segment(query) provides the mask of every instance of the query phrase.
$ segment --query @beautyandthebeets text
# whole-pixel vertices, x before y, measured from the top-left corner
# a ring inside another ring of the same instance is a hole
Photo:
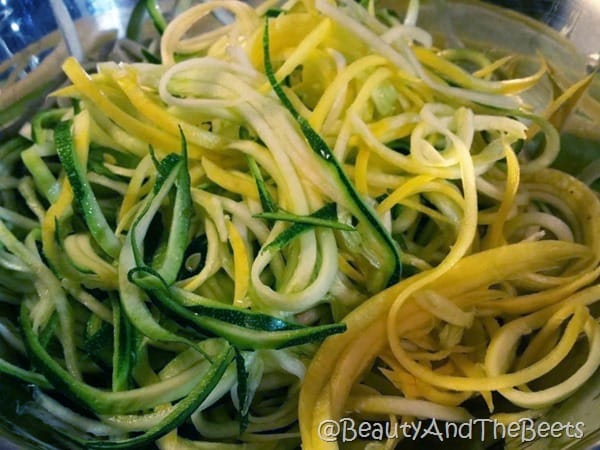
[[[401,438],[414,440],[429,438],[437,439],[442,442],[448,439],[480,440],[509,438],[518,439],[524,442],[530,442],[539,438],[558,438],[581,439],[584,435],[585,424],[581,422],[572,423],[552,422],[523,418],[516,421],[506,423],[491,419],[473,419],[460,423],[432,420],[401,423],[357,421],[347,417],[339,420],[325,420],[319,423],[318,434],[320,439],[327,442],[349,442],[359,439],[382,441],[388,439]]]

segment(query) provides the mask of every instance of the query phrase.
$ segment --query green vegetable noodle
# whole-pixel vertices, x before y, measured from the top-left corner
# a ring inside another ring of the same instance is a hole
[[[586,420],[585,437],[600,425],[589,413],[598,408],[600,233],[599,155],[597,74],[561,74],[548,54],[518,54],[456,36],[449,21],[443,36],[421,26],[431,3],[339,0],[268,0],[255,6],[240,1],[178,2],[172,10],[158,0],[138,0],[123,39],[117,40],[111,57],[90,67],[69,56],[61,67],[67,79],[17,133],[0,144],[0,378],[29,388],[14,417],[33,416],[53,429],[46,438],[61,448],[118,449],[141,448],[235,450],[431,448],[431,440],[413,440],[400,433],[376,435],[378,425],[421,427],[431,419],[459,424],[478,417],[506,425],[526,418],[534,423]],[[338,422],[347,417],[374,430],[347,447],[343,436],[324,436],[322,424]],[[472,448],[517,448],[522,444],[510,436],[488,436]],[[573,436],[537,436],[532,449],[565,446]],[[498,9],[469,3],[470,7],[503,17]],[[454,435],[447,448],[466,446]],[[582,129],[591,136],[574,137]]]

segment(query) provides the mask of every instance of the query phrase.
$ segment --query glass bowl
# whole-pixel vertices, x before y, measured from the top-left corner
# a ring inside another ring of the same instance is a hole
[[[85,62],[117,57],[114,52],[115,39],[123,35],[128,18],[137,0],[0,0],[0,139],[16,132],[22,124],[44,101],[45,94],[65,80],[59,67],[68,54],[74,54]],[[430,0],[422,2],[419,20],[420,25],[436,34],[448,46],[481,45],[498,50],[545,56],[553,70],[560,75],[556,80],[566,86],[600,68],[600,0],[502,0],[482,2],[474,0]],[[30,416],[19,413],[23,404],[31,398],[28,387],[0,373],[0,450],[31,449],[63,450],[72,445],[60,440],[49,426]],[[585,142],[592,157],[597,159],[600,154],[600,125],[588,117],[600,118],[600,77],[596,76],[587,94],[578,107],[584,114],[574,114],[567,124],[565,138],[575,146]],[[589,415],[586,419],[592,426],[586,433],[586,438],[577,442],[553,443],[553,448],[586,449],[600,449],[600,418],[595,412],[600,405],[600,373],[595,378],[566,402],[587,402]],[[164,11],[185,7],[192,1],[158,0]],[[378,4],[402,10],[407,0],[381,0]],[[569,161],[561,161],[567,171],[575,172],[581,168],[569,167]],[[8,350],[0,337],[0,357]],[[152,26],[141,29],[143,34],[153,33]],[[541,450],[549,447],[543,444],[534,448]],[[0,303],[0,317],[4,311]]]
[[[60,70],[61,62],[70,54],[85,60],[101,59],[106,57],[111,44],[117,36],[123,35],[128,18],[136,0],[0,0],[0,137],[14,132],[31,111],[36,109],[44,95],[64,80]]]

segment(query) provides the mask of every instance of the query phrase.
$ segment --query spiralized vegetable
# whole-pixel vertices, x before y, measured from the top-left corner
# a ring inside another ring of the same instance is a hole
[[[586,183],[550,167],[561,149],[554,114],[587,80],[540,108],[525,104],[520,95],[545,79],[548,67],[541,55],[535,72],[517,77],[510,72],[515,56],[493,56],[479,49],[439,49],[431,33],[418,27],[418,2],[412,0],[404,17],[350,0],[268,1],[255,8],[236,0],[213,0],[182,11],[165,28],[160,43],[161,64],[100,62],[90,74],[72,57],[62,65],[70,84],[52,94],[67,106],[40,114],[19,138],[0,146],[0,301],[21,307],[21,318],[0,321],[0,336],[19,353],[27,351],[41,372],[0,359],[0,371],[38,385],[33,403],[23,410],[76,434],[75,440],[92,448],[125,448],[154,440],[161,449],[295,448],[300,440],[304,449],[338,448],[319,437],[319,423],[352,414],[362,418],[401,421],[425,418],[463,421],[472,416],[467,400],[481,396],[492,415],[499,395],[527,413],[560,402],[582,386],[600,366],[600,326],[590,307],[600,299],[600,199]],[[94,418],[73,411],[50,397],[57,386],[89,407]],[[206,31],[200,21],[215,11],[232,13],[232,23]],[[176,431],[183,423],[193,427],[195,439]],[[394,448],[398,437],[380,446]],[[14,329],[24,328],[24,343]]]

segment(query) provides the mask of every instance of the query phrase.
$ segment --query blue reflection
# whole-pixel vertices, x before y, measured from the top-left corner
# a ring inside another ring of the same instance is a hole
[[[8,58],[56,29],[57,25],[48,0],[0,0],[0,61]],[[126,0],[63,0],[71,17],[77,19],[83,16],[93,15],[95,16],[105,14],[116,10],[118,6],[134,2]]]

